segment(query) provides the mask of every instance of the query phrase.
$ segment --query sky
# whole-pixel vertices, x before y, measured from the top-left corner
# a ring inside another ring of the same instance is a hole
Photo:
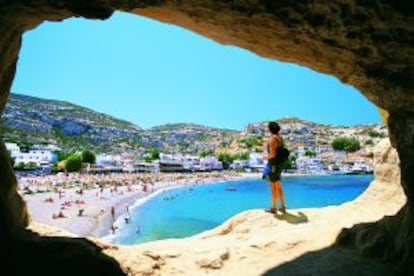
[[[16,74],[11,92],[49,99],[63,100],[129,121],[145,129],[155,126],[170,123],[193,123],[222,128],[241,130],[249,123],[265,121],[294,116],[319,123],[346,126],[380,123],[381,119],[376,107],[354,88],[344,84],[334,77],[319,73],[303,66],[266,59],[246,50],[237,47],[219,44],[183,28],[131,14],[117,12],[109,19],[104,21],[73,18],[60,22],[46,22],[35,29],[24,34]]]

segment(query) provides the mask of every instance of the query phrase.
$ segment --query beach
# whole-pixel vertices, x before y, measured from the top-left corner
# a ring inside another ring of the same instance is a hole
[[[214,182],[260,176],[257,174],[242,174],[222,171],[224,172],[183,173],[133,173],[129,174],[123,173],[103,175],[65,174],[19,178],[19,192],[27,203],[30,218],[36,222],[52,226],[56,226],[80,237],[103,237],[116,231],[116,228],[111,228],[120,216],[127,216],[129,209],[138,200],[143,200],[161,190],[186,185],[200,185]]]

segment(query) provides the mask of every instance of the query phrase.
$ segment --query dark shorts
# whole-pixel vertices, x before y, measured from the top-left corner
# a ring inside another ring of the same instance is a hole
[[[277,160],[273,158],[268,160],[268,165],[270,169],[270,171],[268,175],[271,182],[279,181],[281,180],[282,166],[276,161]]]

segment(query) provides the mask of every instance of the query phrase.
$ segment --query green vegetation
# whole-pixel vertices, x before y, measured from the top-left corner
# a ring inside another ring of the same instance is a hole
[[[194,135],[194,139],[198,140],[199,141],[205,141],[209,139],[210,137],[211,139],[211,135],[208,133],[203,132],[199,132]]]
[[[288,159],[284,164],[282,164],[283,169],[291,169],[295,167],[296,165],[296,157],[294,156],[289,156]]]
[[[331,144],[334,150],[342,150],[348,152],[354,152],[360,149],[360,145],[359,141],[353,138],[341,137],[334,139]]]
[[[15,171],[32,170],[37,168],[37,164],[35,162],[31,162],[27,163],[19,162],[14,168]]]
[[[166,153],[177,152],[193,154],[198,154],[202,157],[213,155],[218,151],[229,152],[241,151],[260,152],[263,148],[263,138],[259,133],[268,126],[266,121],[259,124],[246,134],[238,131],[185,123],[171,124],[151,128],[150,130],[143,130],[133,124],[68,102],[49,100],[22,95],[12,93],[7,103],[6,114],[0,120],[0,132],[4,141],[22,145],[27,148],[34,144],[55,144],[63,150],[58,153],[58,161],[66,160],[70,152],[74,153],[86,149],[96,154],[105,153],[118,154],[126,152],[133,154],[144,152],[149,152],[148,162],[157,159],[150,149],[156,147]],[[345,136],[345,132],[338,134],[341,130],[331,130],[328,125],[317,124],[297,118],[279,118],[278,123],[302,124],[307,127],[303,130],[287,126],[283,129],[290,137],[301,136],[307,138],[316,137],[316,145],[329,145],[332,136]],[[358,134],[371,137],[364,138],[364,146],[373,144],[378,139],[372,139],[388,135],[381,128],[371,125],[358,130]],[[230,156],[222,156],[224,160],[246,159],[247,155],[237,153]],[[79,135],[70,135],[72,128],[72,121],[75,128],[78,123],[83,132]],[[356,150],[357,146],[338,145],[349,152]],[[34,109],[39,116],[32,116]],[[314,155],[308,151],[307,155]]]
[[[308,150],[305,151],[305,156],[312,156],[310,157],[315,156],[317,155],[316,152]]]
[[[208,150],[204,150],[199,153],[199,155],[202,159],[203,158],[207,156],[214,156],[214,151],[210,149]]]
[[[80,155],[72,154],[65,160],[65,171],[68,172],[78,172],[81,170],[82,166],[82,158]]]
[[[232,156],[231,156],[233,160],[249,160],[250,156],[249,152],[239,152],[232,154]]]
[[[250,156],[249,152],[239,152],[231,154],[231,153],[224,152],[220,152],[216,157],[218,160],[222,162],[224,170],[229,168],[231,163],[233,163],[234,160],[247,160],[251,157]]]
[[[86,163],[95,164],[96,162],[96,154],[91,151],[87,149],[86,149],[82,151],[81,154],[82,161]]]
[[[368,135],[373,138],[378,138],[376,137],[382,138],[386,137],[383,134],[376,131],[372,129],[371,128],[368,132]]]
[[[160,153],[158,149],[156,148],[151,148],[147,151],[149,152],[151,161],[156,160],[160,158]]]
[[[365,154],[365,156],[372,159],[373,157],[374,159],[374,153],[372,152],[368,152],[370,153]]]
[[[217,159],[222,162],[224,170],[229,168],[231,163],[232,163],[234,159],[233,159],[231,154],[230,153],[222,152],[217,155]]]
[[[258,147],[262,147],[263,143],[263,138],[262,136],[254,135],[256,136],[251,136],[247,138],[240,139],[239,142],[241,144],[250,149],[251,148]]]
[[[57,161],[59,162],[60,161],[66,160],[69,155],[69,154],[66,153],[62,151],[56,151],[53,153],[55,153],[57,157]]]
[[[369,139],[371,140],[364,141],[366,142],[363,144],[368,145],[373,145],[373,140]]]

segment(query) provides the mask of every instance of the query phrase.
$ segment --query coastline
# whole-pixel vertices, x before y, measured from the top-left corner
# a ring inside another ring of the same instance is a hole
[[[124,246],[111,244],[99,239],[91,239],[104,253],[115,259],[126,273],[136,275],[263,275],[278,274],[301,275],[331,275],[336,273],[342,275],[355,273],[364,274],[388,275],[395,274],[395,267],[368,259],[347,249],[340,251],[334,244],[342,231],[362,224],[373,223],[385,218],[396,215],[406,203],[406,196],[400,183],[401,179],[398,155],[388,143],[377,150],[375,178],[366,191],[353,201],[341,205],[318,208],[292,209],[286,214],[272,215],[261,210],[249,210],[236,215],[216,228],[188,238],[160,240],[137,245]],[[71,236],[60,229],[32,223],[32,230],[46,236]]]
[[[184,173],[167,174],[161,177],[161,181],[151,181],[144,183],[118,186],[116,192],[113,191],[113,187],[95,188],[85,190],[81,195],[77,193],[79,187],[63,188],[63,195],[60,196],[58,192],[41,192],[28,195],[22,194],[22,195],[28,206],[29,213],[32,220],[42,224],[59,227],[79,237],[85,237],[100,238],[106,240],[112,239],[111,227],[113,226],[119,229],[124,226],[124,220],[128,210],[135,208],[144,203],[152,197],[167,189],[179,188],[188,185],[201,185],[233,180],[257,178],[261,178],[261,172],[246,173],[220,172],[222,173],[189,175]],[[305,176],[309,174],[286,174],[282,177]],[[66,216],[62,218],[52,218],[57,214],[61,211]],[[79,217],[79,210],[84,209],[83,214]],[[111,208],[114,208],[114,216],[111,215]],[[148,186],[146,192],[144,186]],[[47,201],[51,198],[53,202]],[[47,181],[41,179],[40,182]]]
[[[25,194],[23,189],[19,190],[28,207],[28,210],[32,221],[42,224],[61,228],[75,235],[80,237],[103,238],[111,235],[111,225],[120,227],[129,208],[135,208],[150,198],[167,189],[177,188],[187,185],[201,185],[231,180],[257,177],[257,175],[251,175],[237,174],[224,172],[219,174],[192,175],[182,174],[165,175],[161,181],[151,181],[144,183],[118,186],[114,192],[113,187],[98,188],[100,187],[83,190],[82,194],[79,194],[79,187],[64,188],[59,191],[50,191],[36,192],[32,194]],[[64,217],[56,217],[59,212],[63,213]],[[39,179],[39,183],[43,184],[47,180]],[[114,211],[113,217],[111,211],[112,207]],[[82,215],[79,215],[82,209]]]

